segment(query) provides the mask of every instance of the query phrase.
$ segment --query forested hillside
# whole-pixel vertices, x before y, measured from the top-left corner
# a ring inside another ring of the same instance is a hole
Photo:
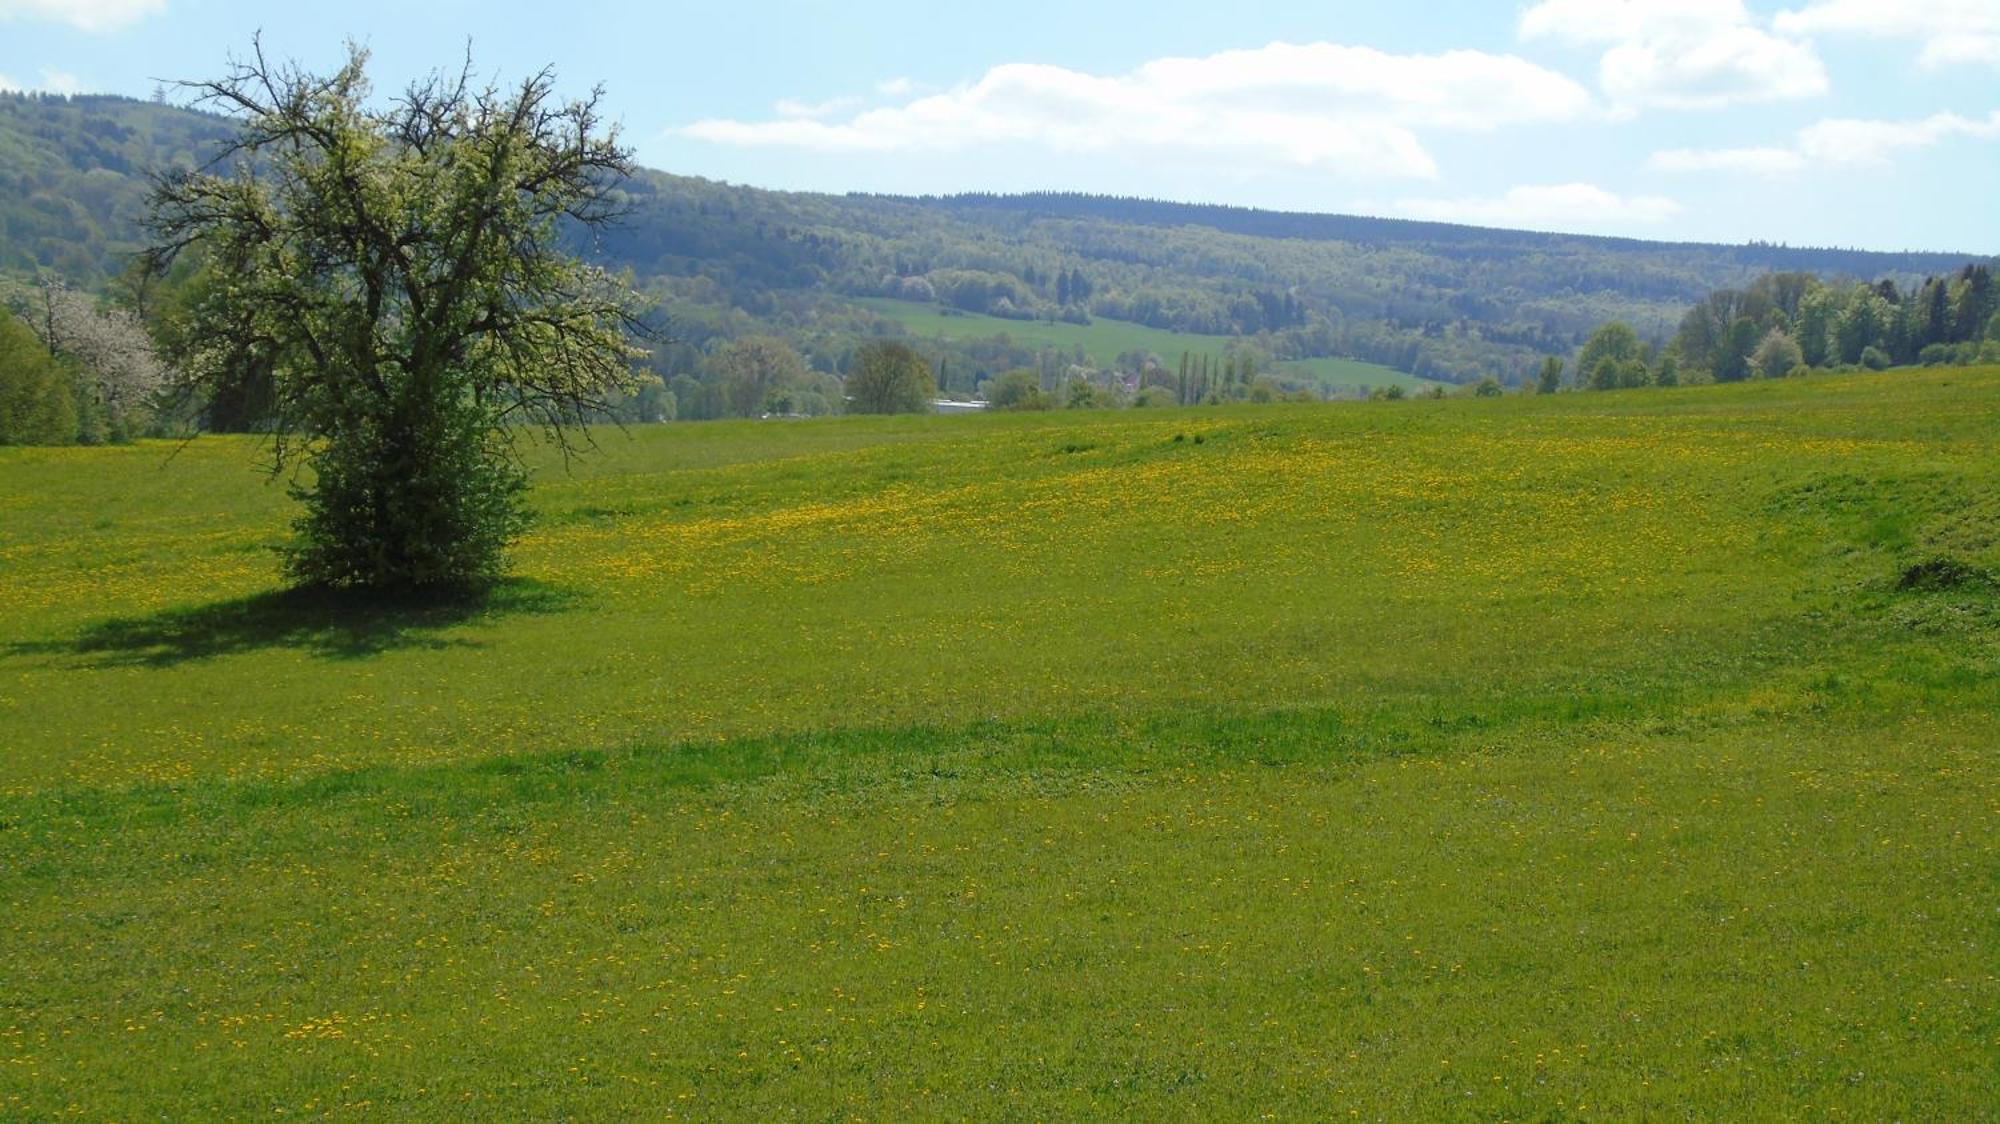
[[[213,151],[230,134],[233,125],[217,117],[124,98],[0,93],[0,272],[19,273],[39,268],[54,270],[81,284],[96,284],[121,270],[130,254],[139,247],[149,175]]]
[[[1649,339],[1665,340],[1693,302],[1773,270],[1914,286],[1962,267],[1976,256],[1662,243],[1070,195],[900,198],[773,192],[648,171],[624,185],[630,214],[586,250],[660,296],[678,344],[657,357],[661,375],[686,374],[716,341],[762,333],[786,335],[819,370],[838,371],[860,336],[911,329],[860,298],[886,298],[1011,320],[1122,321],[1205,337],[1189,347],[1235,338],[1275,362],[1346,356],[1445,381],[1524,380],[1547,354],[1568,354],[1601,322],[1623,319]],[[139,243],[146,173],[211,152],[230,127],[226,121],[171,106],[119,98],[0,95],[0,272],[53,269],[84,285],[102,285]],[[1034,362],[1035,349],[1021,344],[975,347],[962,341],[933,348],[971,376]]]

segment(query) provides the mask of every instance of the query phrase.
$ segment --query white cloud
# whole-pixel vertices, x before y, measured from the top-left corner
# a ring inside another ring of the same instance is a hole
[[[81,30],[94,33],[118,30],[166,7],[166,0],[0,0],[0,20],[31,19],[66,23]]]
[[[781,118],[800,118],[817,120],[858,109],[863,103],[861,99],[852,97],[839,97],[816,103],[805,102],[794,99],[781,99],[773,104],[773,111]]]
[[[1544,0],[1521,15],[1518,32],[1524,40],[1550,39],[1573,45],[1606,47],[1599,66],[1599,82],[1606,95],[1621,107],[1718,108],[1741,103],[1814,97],[1830,89],[1825,67],[1810,44],[1779,36],[1759,25],[1740,0]]]
[[[1804,7],[1778,13],[1774,24],[1780,32],[1793,35],[1829,34],[1912,40],[1921,44],[1920,64],[1930,69],[1968,63],[2000,66],[2000,0],[1819,0]]]
[[[75,95],[85,91],[80,79],[70,73],[49,68],[43,68],[40,72],[42,80],[41,89],[48,92],[66,95]]]
[[[2000,68],[2000,34],[1976,35],[1961,34],[1932,39],[1927,42],[1919,57],[1919,64],[1927,69],[1940,69],[1956,65],[1984,65]]]
[[[908,95],[915,91],[916,85],[912,80],[906,77],[895,77],[883,81],[876,84],[875,89],[878,94],[887,97],[899,97]]]
[[[1817,164],[1844,165],[1879,165],[1888,163],[1899,151],[1927,148],[1961,137],[1986,140],[2000,138],[2000,110],[1982,119],[1967,118],[1954,113],[1940,113],[1919,121],[1905,122],[1833,119],[1810,126],[1800,133],[1798,147],[1806,159]]]
[[[1775,176],[1792,174],[1811,168],[1850,168],[1888,165],[1899,153],[1928,148],[1956,139],[2000,140],[2000,110],[1980,119],[1944,112],[1916,121],[1828,119],[1801,130],[1792,146],[1705,150],[1679,149],[1654,153],[1647,166],[1658,171],[1703,173],[1718,172]]]
[[[43,68],[39,71],[41,82],[32,86],[25,85],[4,74],[0,74],[0,92],[21,92],[29,90],[66,95],[74,95],[84,92],[84,85],[75,75],[51,68]]]
[[[1408,198],[1397,201],[1390,209],[1406,218],[1497,227],[1575,230],[1616,230],[1655,225],[1668,221],[1684,209],[1675,200],[1657,196],[1621,196],[1584,182],[1558,185],[1516,187],[1499,197],[1443,198]]]
[[[827,121],[796,114],[766,121],[704,120],[671,131],[679,135],[728,146],[800,148],[826,152],[940,152],[1003,144],[1025,145],[1065,155],[1174,157],[1236,160],[1239,172],[1289,168],[1339,175],[1431,178],[1436,164],[1416,136],[1416,129],[1487,130],[1509,125],[1579,119],[1594,112],[1591,94],[1570,79],[1517,58],[1462,50],[1439,55],[1399,55],[1327,43],[1273,44],[1262,48],[1152,61],[1125,75],[1101,76],[1048,65],[1003,64],[961,88]]]

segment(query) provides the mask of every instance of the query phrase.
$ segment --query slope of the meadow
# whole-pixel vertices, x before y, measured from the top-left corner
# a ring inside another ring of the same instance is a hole
[[[518,576],[485,609],[364,610],[278,594],[273,556],[289,506],[247,439],[95,450],[0,450],[0,1116],[243,1115],[367,1108],[405,1115],[1246,1116],[1848,1115],[1978,1119],[2000,1104],[2000,817],[2000,370],[1903,372],[1700,389],[1522,399],[695,426],[601,433],[595,455],[541,466]]]

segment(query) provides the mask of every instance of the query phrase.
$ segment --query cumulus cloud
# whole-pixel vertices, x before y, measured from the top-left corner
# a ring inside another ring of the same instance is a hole
[[[1908,122],[1832,119],[1810,126],[1801,132],[1797,146],[1808,161],[1818,164],[1877,165],[1887,164],[1901,151],[1928,148],[1958,138],[1989,140],[2000,138],[2000,110],[1978,120],[1953,113],[1941,113],[1918,121]]]
[[[1778,31],[1794,35],[1832,34],[1910,40],[1920,45],[1919,63],[1929,69],[1969,63],[2000,66],[2000,0],[1820,0],[1801,8],[1780,12],[1774,21]]]
[[[86,32],[96,33],[118,30],[166,8],[166,0],[0,0],[0,20],[31,19],[65,23]]]
[[[1433,55],[1400,55],[1328,43],[1273,44],[1262,48],[1152,61],[1125,75],[1105,76],[1038,64],[1003,64],[963,87],[829,120],[794,114],[764,121],[706,120],[672,130],[678,135],[719,144],[749,147],[786,147],[828,152],[945,152],[998,144],[1020,144],[1068,155],[1135,155],[1239,160],[1241,170],[1289,168],[1352,176],[1432,178],[1437,167],[1415,132],[1425,128],[1483,131],[1511,125],[1574,120],[1593,113],[1592,96],[1574,81],[1518,58],[1465,50]]]
[[[839,97],[816,103],[790,99],[781,99],[773,104],[773,111],[781,118],[821,119],[856,110],[863,104],[862,99],[851,97]]]
[[[71,73],[49,68],[39,70],[40,82],[31,86],[17,81],[4,74],[0,74],[0,92],[21,92],[29,90],[66,95],[74,95],[84,92],[84,86],[81,80]]]
[[[1440,198],[1408,198],[1397,201],[1391,208],[1396,214],[1415,219],[1499,227],[1577,230],[1619,230],[1664,223],[1684,210],[1675,200],[1657,196],[1621,196],[1589,183],[1573,183],[1557,185],[1516,187],[1498,197]]]
[[[83,82],[73,74],[49,68],[43,68],[40,72],[42,80],[41,89],[48,92],[66,95],[74,95],[84,92]]]
[[[1605,47],[1599,66],[1600,87],[1615,104],[1628,108],[1713,109],[1741,103],[1814,97],[1830,89],[1825,67],[1810,44],[1775,34],[1755,21],[1740,0],[1544,0],[1521,15],[1518,32],[1523,39]]]
[[[1683,149],[1656,152],[1648,162],[1651,169],[1668,172],[1741,173],[1772,176],[1793,174],[1811,168],[1887,166],[1900,153],[1933,147],[1957,139],[1991,140],[2000,138],[2000,110],[1981,118],[1970,118],[1949,112],[1914,121],[1828,119],[1802,129],[1791,146],[1701,150]]]

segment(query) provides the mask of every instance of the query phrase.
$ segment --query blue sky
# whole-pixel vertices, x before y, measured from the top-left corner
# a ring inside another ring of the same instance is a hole
[[[481,70],[507,79],[549,63],[578,92],[599,81],[641,162],[675,172],[779,188],[905,192],[1067,189],[1305,210],[1351,212],[1663,238],[2000,253],[2000,0],[1546,0],[1518,3],[1120,3],[1026,0],[994,5],[814,0],[688,4],[352,2],[289,8],[230,0],[0,0],[0,84],[148,96],[157,80],[211,76],[261,28],[269,51],[325,67],[350,36],[370,46],[381,89],[458,58],[470,38]]]

